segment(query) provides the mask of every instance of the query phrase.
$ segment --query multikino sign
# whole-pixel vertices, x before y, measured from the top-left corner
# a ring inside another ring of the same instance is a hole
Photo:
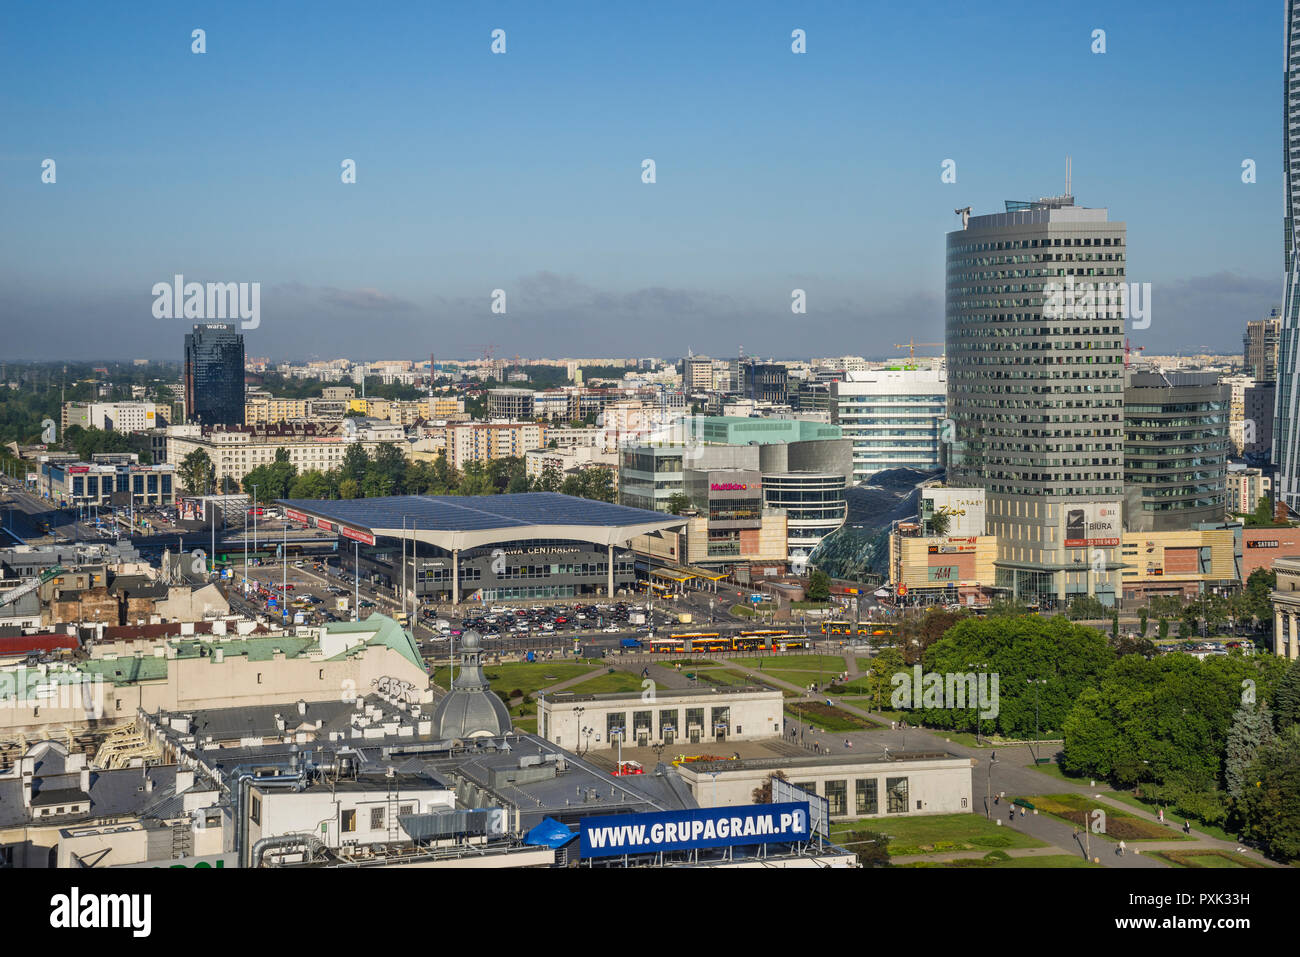
[[[809,806],[807,802],[800,802],[624,815],[618,815],[584,819],[580,822],[580,856],[587,858],[656,853],[677,850],[806,841],[810,839]]]

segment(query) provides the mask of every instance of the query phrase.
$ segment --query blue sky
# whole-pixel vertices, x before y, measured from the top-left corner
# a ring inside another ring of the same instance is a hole
[[[892,354],[894,341],[943,339],[943,248],[957,206],[999,212],[1004,201],[1062,192],[1066,155],[1072,155],[1075,197],[1128,223],[1130,280],[1153,283],[1153,325],[1133,338],[1155,351],[1239,348],[1244,324],[1281,300],[1282,4],[1275,2],[986,3],[453,4],[439,3],[9,4],[0,27],[0,335],[11,358],[179,356],[185,321],[153,318],[151,287],[178,272],[195,281],[260,281],[261,327],[248,333],[249,354],[288,357],[472,356],[490,342],[500,354],[595,356],[746,352],[765,355]],[[808,315],[790,314],[791,289],[807,290]],[[489,312],[492,289],[507,290],[507,314]],[[342,159],[357,161],[357,184],[340,183]],[[807,31],[807,54],[790,52],[792,29]],[[40,183],[43,158],[56,159],[57,183]],[[506,30],[507,54],[489,52],[494,28]],[[206,30],[206,54],[190,53],[192,29]],[[655,159],[657,183],[641,183],[642,159]],[[1244,158],[1256,160],[1257,183],[1240,182]],[[957,183],[940,182],[943,160],[956,160]],[[1106,53],[1091,53],[1092,30],[1106,30]]]

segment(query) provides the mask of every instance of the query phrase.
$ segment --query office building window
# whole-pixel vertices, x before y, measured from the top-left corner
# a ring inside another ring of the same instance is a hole
[[[879,814],[878,797],[878,780],[873,779],[858,779],[855,783],[856,813],[861,816]]]
[[[828,811],[831,816],[840,816],[847,815],[847,780],[832,780],[825,782],[825,796],[828,802]]]
[[[887,800],[887,813],[906,813],[908,809],[908,778],[904,777],[886,778]]]

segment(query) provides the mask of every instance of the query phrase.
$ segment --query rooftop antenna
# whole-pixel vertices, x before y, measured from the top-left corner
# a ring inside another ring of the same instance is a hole
[[[1066,186],[1065,195],[1071,198],[1073,197],[1072,190],[1072,158],[1067,155],[1066,162]]]
[[[954,213],[961,216],[962,220],[962,229],[968,229],[968,223],[972,210],[971,206],[955,209]]]

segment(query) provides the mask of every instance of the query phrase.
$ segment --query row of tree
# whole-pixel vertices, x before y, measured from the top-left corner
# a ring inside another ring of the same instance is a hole
[[[1065,740],[1059,763],[1066,773],[1105,779],[1118,788],[1138,788],[1143,797],[1210,824],[1232,827],[1275,857],[1300,860],[1300,664],[1268,654],[1197,657],[1179,653],[1160,655],[1148,639],[1108,639],[1099,630],[1070,622],[1063,616],[996,616],[981,618],[934,610],[903,631],[901,646],[882,649],[867,674],[867,690],[877,707],[898,707],[926,726],[1023,739],[1038,735]],[[894,697],[904,674],[911,681],[913,663],[947,687],[947,676],[998,675],[995,695],[962,701],[922,699]]]
[[[380,445],[372,457],[360,444],[349,447],[340,466],[327,472],[309,470],[299,473],[284,449],[278,450],[274,462],[256,467],[243,477],[240,487],[249,495],[255,490],[260,502],[288,498],[315,499],[353,499],[409,494],[460,495],[484,495],[546,491],[613,503],[615,496],[613,477],[607,469],[591,468],[566,476],[553,466],[547,466],[538,477],[529,477],[521,457],[498,458],[485,463],[469,462],[460,471],[452,467],[442,453],[433,461],[408,461],[396,446]],[[209,456],[201,448],[187,455],[178,466],[178,483],[193,495],[216,490],[215,471]],[[233,483],[227,482],[220,492],[234,492]]]

